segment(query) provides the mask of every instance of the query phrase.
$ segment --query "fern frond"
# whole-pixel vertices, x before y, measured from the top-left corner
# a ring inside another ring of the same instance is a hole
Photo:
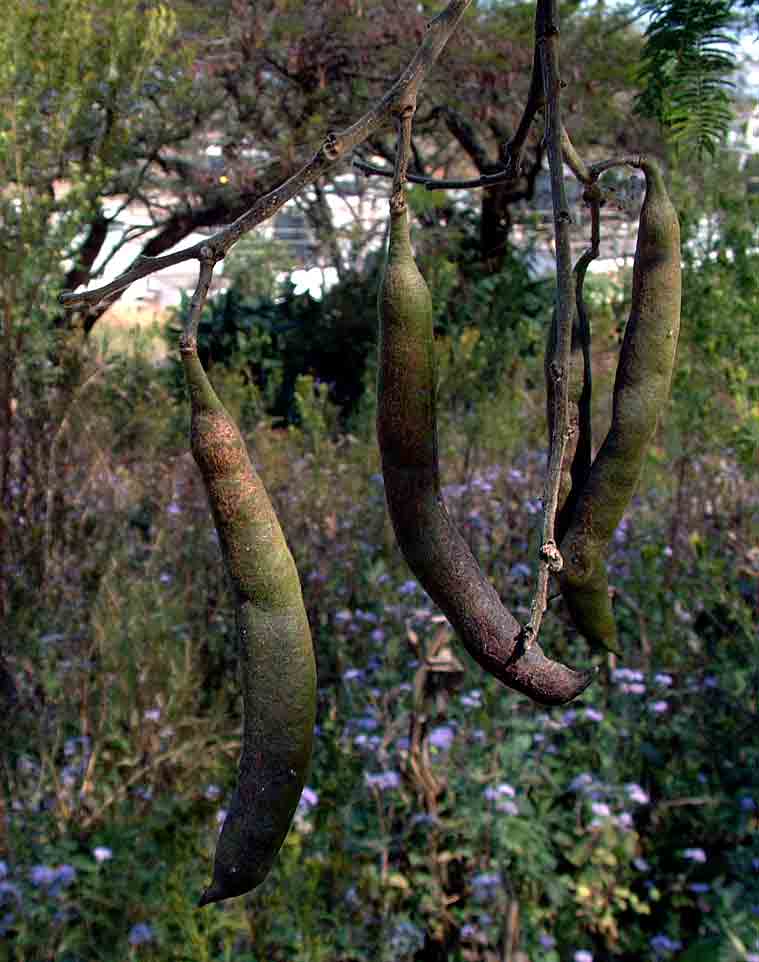
[[[680,147],[695,147],[699,154],[713,153],[726,134],[733,115],[729,92],[733,86],[729,78],[735,68],[736,37],[729,30],[735,19],[734,5],[728,0],[641,0],[640,9],[651,16],[639,74],[643,88],[636,101],[636,108],[640,113],[658,119],[673,143]]]

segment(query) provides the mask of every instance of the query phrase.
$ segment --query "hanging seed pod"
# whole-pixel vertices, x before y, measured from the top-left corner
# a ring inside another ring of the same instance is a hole
[[[388,252],[378,298],[379,330],[379,364],[377,410],[377,429],[388,510],[401,551],[415,576],[446,615],[469,652],[482,667],[506,685],[545,705],[564,704],[578,695],[593,680],[594,672],[577,672],[547,658],[537,642],[524,643],[519,624],[503,605],[447,513],[440,487],[437,442],[435,360],[430,292],[416,265],[411,248],[407,206],[400,209],[391,211]]]
[[[577,285],[575,307],[573,314],[569,369],[567,439],[560,477],[555,527],[556,539],[559,543],[567,529],[579,493],[588,477],[591,463],[591,428],[590,407],[591,385],[590,359],[586,347],[589,341],[588,322],[583,301],[581,288]],[[554,378],[550,374],[550,366],[554,357],[556,340],[556,316],[555,311],[548,332],[544,363],[547,405],[547,422],[549,429],[549,446],[553,446],[553,413],[556,402]]]
[[[677,214],[667,194],[659,167],[652,161],[643,158],[638,162],[646,177],[646,194],[641,212],[634,263],[631,313],[625,330],[614,384],[612,422],[605,440],[596,457],[561,544],[564,565],[560,578],[562,592],[577,629],[593,644],[616,649],[616,632],[608,594],[605,555],[611,538],[638,484],[646,452],[669,394],[679,332],[681,291],[680,229]]]
[[[581,493],[590,473],[592,456],[590,335],[589,324],[583,293],[585,270],[590,259],[588,251],[575,267],[575,304],[573,316],[569,374],[568,405],[568,437],[561,473],[555,530],[557,541],[561,543],[569,527]],[[583,592],[578,600],[570,595],[568,605],[574,624],[591,624],[595,626],[592,642],[620,655],[616,638],[616,624],[614,619],[605,566],[596,571],[597,577],[590,590]],[[545,358],[549,443],[553,444],[552,432],[554,397],[554,381],[548,372],[555,347],[555,312],[549,332]]]
[[[268,495],[251,463],[242,436],[216,394],[200,362],[194,339],[186,338],[181,345],[181,355],[191,400],[191,448],[205,485],[221,547],[221,551],[234,594],[244,712],[243,744],[237,784],[216,848],[212,882],[199,901],[200,906],[247,893],[264,881],[284,840],[302,792],[311,756],[316,702],[315,658],[297,571]]]

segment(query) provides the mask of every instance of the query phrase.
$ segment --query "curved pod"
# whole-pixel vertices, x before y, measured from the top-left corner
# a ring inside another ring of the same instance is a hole
[[[296,567],[264,485],[252,465],[240,433],[212,387],[198,357],[195,340],[183,339],[180,351],[191,400],[191,449],[204,481],[225,564],[234,594],[244,712],[243,747],[239,764],[238,782],[216,847],[212,882],[198,903],[204,905],[246,893],[264,881],[287,834],[304,785],[311,756],[316,704],[316,669],[311,637]]]
[[[395,534],[405,559],[425,590],[444,612],[472,656],[486,670],[508,686],[545,705],[562,704],[574,698],[591,682],[594,672],[577,672],[547,658],[536,641],[525,646],[517,620],[507,611],[450,518],[440,490],[437,443],[435,359],[430,292],[414,261],[410,240],[408,213],[406,205],[400,210],[391,212],[387,258],[378,297],[379,331],[379,356],[377,428],[387,503]]]
[[[642,470],[646,450],[653,437],[659,416],[669,396],[680,325],[681,285],[680,229],[677,213],[669,198],[658,165],[644,157],[638,162],[646,177],[646,193],[640,217],[633,273],[632,305],[622,343],[613,392],[613,406],[611,427],[592,465],[588,479],[580,494],[569,527],[560,545],[565,564],[560,576],[561,589],[576,627],[592,643],[613,647],[617,635],[608,595],[605,555],[610,539],[634,493]]]

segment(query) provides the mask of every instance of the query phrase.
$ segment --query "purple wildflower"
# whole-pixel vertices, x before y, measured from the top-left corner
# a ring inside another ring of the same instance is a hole
[[[428,736],[428,744],[441,751],[446,751],[450,749],[455,737],[455,731],[450,725],[441,725],[433,729]]]
[[[487,801],[494,801],[504,797],[514,798],[517,795],[515,790],[509,783],[500,783],[497,787],[490,786],[486,787],[483,793]]]
[[[649,795],[645,792],[641,786],[635,783],[628,783],[625,787],[626,792],[630,800],[638,804],[648,804],[650,800]]]
[[[497,871],[490,873],[481,873],[473,877],[471,883],[475,898],[479,901],[483,901],[493,897],[498,888],[501,886],[501,876]]]
[[[317,805],[319,800],[318,794],[312,789],[307,786],[303,789],[299,803],[299,807],[309,810]]]
[[[32,867],[29,874],[30,880],[34,886],[50,886],[56,881],[56,871],[51,866],[43,865],[37,865]]]
[[[687,859],[694,862],[703,863],[707,862],[707,856],[703,849],[693,847],[695,848],[687,848],[682,852],[682,856]]]
[[[573,779],[569,786],[569,791],[576,792],[588,790],[594,782],[594,777],[589,773],[585,772],[578,775]]]
[[[682,946],[681,942],[673,940],[663,933],[655,936],[650,940],[651,948],[659,955],[667,954],[678,951]]]
[[[482,695],[480,690],[474,689],[467,693],[460,695],[460,702],[464,708],[477,708],[482,707]]]
[[[364,676],[364,672],[360,669],[352,668],[345,671],[342,676],[343,681],[352,681],[361,680]]]
[[[381,792],[383,791],[397,789],[401,782],[400,775],[394,771],[387,771],[375,774],[365,773],[365,783],[367,787],[375,789]]]
[[[128,940],[130,945],[136,946],[153,940],[155,936],[152,927],[146,923],[137,923],[129,930]]]

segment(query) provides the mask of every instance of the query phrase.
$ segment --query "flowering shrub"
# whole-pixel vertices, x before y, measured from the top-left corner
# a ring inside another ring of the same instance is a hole
[[[744,580],[756,572],[756,495],[733,462],[709,460],[692,464],[685,492],[655,462],[613,548],[610,564],[624,658],[600,660],[600,678],[574,705],[547,711],[500,687],[466,657],[442,616],[408,574],[388,529],[374,446],[358,437],[324,438],[317,449],[303,431],[273,432],[261,426],[250,439],[298,561],[319,661],[319,709],[314,764],[290,834],[270,879],[254,895],[203,913],[194,909],[234,782],[240,727],[230,606],[204,497],[177,435],[174,458],[166,459],[166,433],[134,461],[108,462],[107,430],[98,414],[88,441],[105,432],[97,463],[70,468],[87,474],[95,541],[74,515],[64,517],[51,593],[28,599],[15,625],[16,647],[7,652],[21,699],[5,738],[4,806],[0,837],[0,931],[3,959],[118,960],[422,960],[447,957],[479,962],[521,952],[532,962],[755,962],[759,954],[759,749],[757,738],[756,610],[740,595]],[[451,458],[445,493],[450,511],[512,609],[525,618],[531,595],[543,458],[514,450],[505,464],[481,464],[471,452],[465,471]],[[559,603],[553,605],[544,625],[545,647],[570,663],[587,663],[592,655],[567,629]],[[690,505],[685,528],[672,525],[674,503]],[[76,577],[96,554],[106,574]],[[445,431],[453,451],[466,443],[453,423]]]

